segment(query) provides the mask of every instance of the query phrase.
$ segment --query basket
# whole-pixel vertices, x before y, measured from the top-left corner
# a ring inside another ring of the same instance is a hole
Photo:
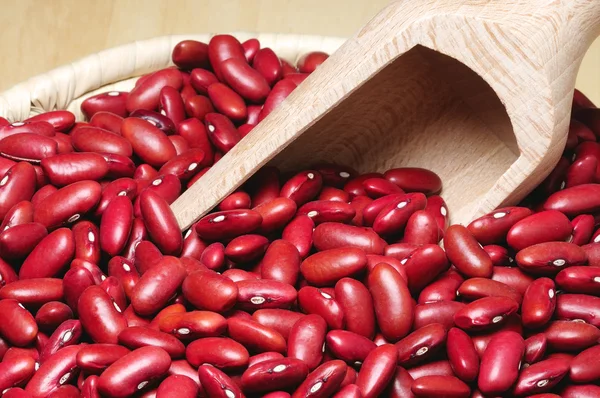
[[[100,52],[34,77],[0,94],[0,115],[13,123],[50,110],[66,109],[74,113],[78,121],[85,120],[79,106],[88,97],[107,91],[130,91],[134,86],[136,80],[143,74],[172,65],[171,54],[175,45],[182,40],[196,40],[208,43],[213,34],[197,34],[193,35],[177,35],[165,36],[127,44]],[[300,55],[310,51],[323,51],[331,54],[344,42],[345,38],[307,35],[236,32],[230,33],[242,41],[252,38],[257,38],[263,47],[271,47],[279,57],[294,63]]]

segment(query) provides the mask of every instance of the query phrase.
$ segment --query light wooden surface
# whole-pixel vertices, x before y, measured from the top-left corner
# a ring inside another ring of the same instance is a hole
[[[30,77],[98,51],[134,41],[170,34],[200,33],[230,31],[249,31],[324,35],[331,36],[350,36],[387,4],[387,0],[170,0],[0,0],[0,47],[3,53],[0,59],[0,92]],[[600,38],[594,44],[585,58],[576,85],[600,104]]]
[[[402,0],[389,5],[345,43],[276,109],[172,205],[181,227],[185,229],[270,160],[284,170],[307,168],[314,162],[327,161],[351,165],[361,171],[380,171],[404,165],[425,167],[438,173],[444,182],[442,194],[448,205],[451,222],[465,223],[500,206],[515,204],[543,180],[555,165],[564,148],[576,75],[585,52],[600,32],[600,3],[587,0],[507,0],[503,1],[473,0],[462,6],[455,0]]]

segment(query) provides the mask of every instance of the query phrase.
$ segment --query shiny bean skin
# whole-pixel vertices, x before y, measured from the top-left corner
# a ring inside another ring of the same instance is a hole
[[[388,236],[396,234],[404,229],[406,224],[413,213],[419,210],[424,210],[426,205],[426,197],[421,193],[409,193],[394,200],[383,207],[373,222],[373,230],[382,236]]]
[[[494,266],[493,271],[492,280],[503,283],[511,287],[516,290],[523,295],[530,284],[533,282],[534,278],[526,274],[518,268],[516,267]]]
[[[192,366],[197,367],[206,364],[214,366],[224,371],[238,370],[248,365],[249,359],[249,354],[245,347],[239,343],[229,338],[221,337],[209,337],[196,340],[189,344],[186,349],[186,358]]]
[[[418,210],[412,214],[408,220],[406,225],[402,242],[406,243],[419,245],[432,244],[437,244],[442,237],[440,231],[439,227],[435,218],[431,213],[424,210]]]
[[[132,145],[127,139],[120,135],[101,128],[88,126],[90,127],[80,127],[70,133],[73,147],[76,151],[83,152],[108,153],[131,157],[133,153]]]
[[[559,383],[569,372],[570,361],[564,358],[556,358],[546,359],[531,365],[521,371],[514,387],[513,391],[516,396],[523,396],[547,392]]]
[[[306,378],[309,372],[308,366],[301,360],[294,358],[284,358],[261,362],[247,369],[242,375],[241,384],[243,390],[249,393],[266,392],[277,390],[283,390],[295,388]]]
[[[466,382],[470,382],[474,381],[478,374],[480,361],[479,357],[474,347],[470,337],[463,330],[456,328],[452,328],[448,331],[447,338],[447,345],[446,343],[448,360],[453,370],[457,377]]]
[[[95,282],[91,272],[82,266],[75,266],[68,270],[63,277],[63,288],[65,300],[74,313],[77,313],[77,304],[81,295],[86,288],[95,284]]]
[[[298,68],[301,73],[311,73],[329,57],[328,53],[317,51],[312,51],[314,52],[309,52],[303,55],[298,59],[297,64]]]
[[[100,239],[100,248],[111,256],[115,256],[123,250],[126,244],[130,234],[133,222],[133,207],[130,199],[125,196],[118,196],[111,201],[103,213],[100,225],[99,235]]]
[[[126,106],[128,113],[138,109],[154,110],[158,108],[161,90],[166,86],[169,86],[179,90],[183,84],[182,75],[177,69],[167,68],[158,71],[146,76],[143,81],[139,82],[129,94],[126,101]]]
[[[444,241],[444,245],[449,261],[463,274],[468,277],[479,277],[488,278],[492,276],[493,270],[493,266],[490,257],[482,248],[468,229],[460,225],[453,225],[446,230]]]
[[[232,263],[247,263],[263,256],[269,244],[269,240],[264,236],[256,234],[250,234],[237,237],[231,240],[227,245],[225,249],[225,255]]]
[[[150,190],[145,190],[139,195],[141,215],[149,235],[157,245],[161,252],[167,255],[178,255],[181,251],[183,243],[183,239],[176,219],[174,214],[170,208],[168,202],[157,193]]]
[[[62,225],[71,223],[78,220],[81,216],[87,213],[94,208],[99,201],[101,196],[101,186],[97,181],[86,180],[74,183],[62,188],[45,198],[34,210],[34,221],[40,223],[49,229],[53,229]]]
[[[40,278],[47,278],[56,276],[63,270],[67,263],[71,261],[74,255],[75,247],[72,231],[66,228],[60,228],[43,238],[27,257],[23,263],[19,271],[19,278],[23,279]]]
[[[524,357],[525,363],[530,364],[535,363],[541,360],[544,356],[546,352],[547,345],[547,341],[546,337],[543,333],[539,333],[529,337],[525,341],[525,352]]]
[[[298,215],[306,215],[312,218],[316,225],[326,222],[346,223],[352,220],[356,213],[353,207],[347,203],[336,201],[319,200],[315,201],[307,202],[298,209]]]
[[[584,250],[578,246],[567,242],[544,242],[526,248],[518,252],[515,258],[518,266],[526,272],[535,275],[544,275],[553,276],[557,274],[564,268],[579,265],[584,265],[587,261],[587,256]]]
[[[560,289],[566,292],[573,293],[578,293],[594,295],[600,295],[600,290],[598,287],[598,283],[600,280],[600,268],[596,267],[580,266],[575,266],[564,269],[556,275],[555,280]]]
[[[387,243],[377,235],[372,229],[342,224],[335,222],[326,222],[316,226],[313,234],[314,246],[320,251],[350,246],[362,249],[368,254],[382,254]]]
[[[23,347],[32,343],[35,339],[38,332],[38,327],[33,316],[16,300],[12,299],[2,299],[0,302],[0,335],[13,345],[19,347]]]
[[[493,211],[471,222],[467,227],[469,231],[481,245],[499,244],[505,241],[508,233],[512,226],[524,218],[529,216],[533,213],[530,209],[522,207],[505,207]]]
[[[313,230],[315,226],[311,218],[307,216],[300,216],[293,219],[284,229],[282,233],[282,239],[291,243],[297,248],[301,258],[306,258],[312,248],[313,242]]]
[[[305,313],[312,314],[316,314],[322,316],[330,329],[341,329],[344,325],[344,314],[338,302],[328,293],[320,289],[310,286],[304,286],[298,293],[298,305]]]
[[[298,85],[290,79],[286,79],[284,78],[278,82],[274,85],[266,100],[259,116],[259,121],[262,121],[266,117],[278,106],[285,100]]]
[[[259,309],[276,308],[289,308],[297,297],[297,290],[291,285],[273,280],[261,279],[255,280],[244,280],[236,282],[238,291],[237,300],[237,308],[244,310],[251,311]]]
[[[75,251],[74,258],[88,261],[94,263],[98,263],[100,260],[100,236],[98,228],[96,225],[89,221],[80,221],[73,226],[72,229],[73,236],[75,243]]]
[[[133,152],[145,162],[153,166],[158,167],[162,166],[169,160],[176,156],[175,148],[165,133],[150,123],[142,119],[129,117],[125,119],[122,124],[121,130],[123,137],[129,141],[133,149]]]
[[[264,101],[271,90],[269,84],[262,74],[253,68],[243,59],[232,57],[220,63],[220,70],[225,82],[234,90],[245,99],[251,102],[259,103]],[[210,95],[210,86],[209,93]]]
[[[201,365],[198,369],[198,374],[200,383],[208,397],[223,398],[243,398],[244,396],[239,386],[226,374],[213,366],[207,365]]]
[[[155,126],[165,133],[169,135],[175,133],[175,126],[172,120],[160,113],[154,111],[141,109],[138,109],[130,113],[129,117],[134,118],[139,118],[147,121],[151,124]]]
[[[553,316],[556,305],[556,290],[554,282],[548,278],[538,278],[527,289],[524,296],[521,310],[522,316],[522,322],[525,327],[530,328],[538,328],[544,326]]]
[[[327,331],[327,325],[324,319],[318,315],[312,314],[303,317],[296,322],[290,331],[287,341],[287,357],[302,360],[308,366],[309,370],[313,370],[322,362],[325,344],[325,338]]]
[[[223,211],[210,214],[204,217],[197,222],[195,228],[198,235],[201,239],[205,239],[210,241],[227,240],[245,234],[252,232],[258,228],[262,222],[262,217],[257,211],[246,209],[241,209],[237,210]]]
[[[336,398],[362,398],[362,395],[359,387],[355,384],[348,384],[343,387],[339,389],[337,393],[332,397]]]
[[[593,383],[600,379],[600,367],[598,367],[598,358],[600,358],[600,346],[596,345],[581,352],[574,357],[569,366],[569,379],[576,383]]]
[[[497,394],[502,394],[508,390],[518,378],[520,365],[524,352],[524,340],[520,335],[514,332],[504,332],[497,335],[491,339],[485,351],[481,360],[477,385],[481,392],[488,395]]]
[[[232,58],[246,59],[244,49],[238,40],[234,37],[230,35],[215,35],[210,39],[208,46],[208,55],[211,66],[220,80],[224,80],[221,71],[221,65],[223,61]]]
[[[198,384],[188,377],[181,375],[171,375],[162,381],[156,393],[156,398],[166,398],[176,396],[182,398],[193,398],[197,397],[199,389]]]
[[[592,325],[578,321],[552,321],[543,332],[546,336],[549,348],[562,352],[575,352],[583,350],[593,345],[595,345],[600,337],[600,330]]]
[[[107,130],[115,134],[120,135],[120,127],[124,117],[123,117],[111,112],[99,111],[94,114],[90,119],[89,124],[91,126],[100,128],[104,130]]]
[[[109,366],[116,361],[130,352],[131,351],[122,345],[112,344],[87,344],[89,345],[82,346],[76,356],[76,360],[77,366],[86,372],[93,374],[100,374]]]
[[[583,184],[561,190],[550,195],[543,204],[544,210],[550,210],[559,211],[570,217],[573,217],[584,213],[588,214],[596,212],[600,209],[600,202],[597,201],[597,196],[600,191],[600,184]]]
[[[425,326],[416,330],[396,343],[395,344],[398,351],[398,365],[406,367],[413,366],[430,358],[445,344],[447,335],[446,330],[442,324],[434,323]]]
[[[301,259],[297,249],[293,244],[284,240],[274,240],[268,247],[262,260],[261,273],[262,278],[273,280],[292,285],[296,283],[300,269]]]
[[[134,264],[140,275],[142,275],[157,264],[158,264],[163,257],[162,253],[159,250],[154,244],[149,241],[145,240],[140,242],[136,247],[134,257]]]
[[[441,323],[447,330],[455,325],[454,320],[454,314],[464,308],[466,304],[454,301],[437,301],[429,303],[416,305],[414,309],[414,328],[416,329],[431,323]]]
[[[159,347],[163,349],[174,359],[184,356],[185,351],[185,347],[183,343],[175,337],[169,334],[146,327],[133,326],[135,327],[129,327],[121,331],[118,336],[118,340],[121,345],[133,350],[145,346]]]
[[[342,361],[336,360],[326,362],[310,373],[308,375],[306,379],[296,390],[291,398],[318,397],[330,397],[337,391],[338,391],[345,377],[347,366]]]
[[[30,279],[24,279],[15,281],[3,287],[0,291],[0,299],[15,299],[25,306],[37,308],[48,302],[62,300],[64,292],[63,287],[63,281],[57,278],[32,278]]]
[[[306,315],[294,311],[282,309],[262,309],[254,312],[252,316],[253,320],[264,326],[273,329],[279,333],[287,340],[290,332],[293,326],[297,321]]]
[[[182,69],[205,68],[209,66],[208,57],[208,45],[202,42],[191,40],[185,40],[178,43],[174,48],[171,57],[175,65]]]
[[[586,384],[584,385],[570,385],[566,387],[560,391],[560,397],[565,398],[594,398],[600,395],[600,386],[595,385],[591,384]]]
[[[59,350],[67,346],[77,345],[78,344],[82,334],[82,327],[80,321],[76,320],[67,320],[59,326],[49,338],[43,349],[40,351],[39,358],[39,363],[42,364]]]
[[[332,249],[319,252],[310,256],[303,261],[300,268],[301,273],[306,280],[313,285],[320,286],[326,286],[335,284],[340,279],[358,274],[366,268],[367,260],[365,252],[361,249],[350,247]]]
[[[459,296],[466,300],[476,300],[480,298],[493,296],[496,297],[508,297],[514,300],[520,304],[523,298],[519,292],[507,285],[490,279],[482,278],[472,278],[463,282],[458,288],[457,293]]]
[[[108,163],[100,154],[92,153],[79,152],[75,153],[58,154],[58,155],[42,159],[41,166],[51,183],[56,186],[65,186],[78,181],[87,180],[101,180],[108,172]]]
[[[39,368],[27,384],[25,391],[29,392],[35,397],[46,397],[61,386],[69,383],[69,381],[75,379],[77,374],[76,361],[76,356],[82,346],[77,345],[65,347],[58,351],[41,364]]]
[[[252,65],[255,70],[263,76],[269,86],[273,86],[282,76],[282,66],[281,62],[273,50],[269,48],[263,48],[258,50],[252,62]]]
[[[600,328],[600,298],[588,295],[578,294],[560,294],[557,298],[555,314],[558,320],[582,320],[585,322]]]
[[[398,365],[394,377],[386,392],[388,393],[390,398],[413,398],[416,396],[412,393],[411,386],[414,380],[408,372],[408,371]]]
[[[78,308],[79,318],[84,329],[95,343],[107,343],[116,344],[118,335],[121,331],[127,327],[127,323],[122,314],[122,309],[118,308],[106,291],[99,286],[90,286],[80,296],[77,307]]]
[[[20,133],[8,136],[0,140],[0,154],[4,157],[16,161],[26,161],[31,163],[38,164],[42,159],[56,155],[58,152],[58,146],[57,141],[50,137],[32,133]]]
[[[22,259],[26,257],[48,233],[45,227],[38,223],[26,223],[24,224],[16,225],[0,233],[0,253],[4,259],[11,260]]]
[[[404,259],[401,262],[406,273],[409,288],[412,292],[416,292],[420,291],[437,277],[441,273],[447,270],[449,266],[448,260],[445,253],[438,245],[432,244],[427,244],[418,248],[412,252]]]
[[[398,353],[395,346],[389,344],[385,344],[371,351],[363,363],[357,377],[356,384],[359,388],[363,397],[365,398],[378,397],[382,393],[394,376],[396,369],[396,365],[398,358]]]
[[[110,92],[101,93],[88,98],[82,102],[81,107],[82,112],[86,117],[88,119],[92,118],[97,112],[109,112],[124,117],[128,114],[126,107],[126,103],[129,93],[127,92],[110,91]]]
[[[411,387],[412,392],[418,397],[439,398],[466,398],[470,397],[470,387],[456,377],[450,376],[425,376],[420,378],[415,379]]]
[[[513,225],[508,232],[506,239],[509,245],[516,250],[521,250],[539,243],[555,241],[566,241],[571,235],[573,228],[569,220],[563,213],[553,210],[536,213],[522,219]]]
[[[516,314],[511,315],[508,319],[504,324],[499,327],[496,327],[487,332],[481,333],[472,334],[471,337],[475,348],[481,359],[491,339],[500,334],[510,331],[512,331],[521,335],[523,334],[523,329],[520,317]]]
[[[245,346],[251,352],[259,353],[271,351],[283,353],[287,350],[286,341],[282,335],[273,328],[261,325],[260,323],[250,320],[236,318],[232,318],[227,321],[228,327],[228,333],[231,338]]]
[[[8,214],[12,207],[21,202],[31,200],[35,191],[36,185],[36,177],[34,168],[28,163],[24,162],[20,162],[9,168],[0,181],[0,218],[4,218]]]
[[[14,205],[7,211],[1,224],[0,225],[0,231],[4,231],[6,229],[18,225],[33,222],[33,213],[34,209],[33,204],[29,201],[20,201]]]
[[[15,386],[24,386],[27,381],[31,378],[36,370],[35,368],[36,362],[34,359],[26,355],[20,355],[0,362],[0,391],[4,392],[5,390]]]
[[[230,279],[222,275],[212,271],[197,271],[188,275],[184,280],[182,286],[183,294],[188,302],[197,308],[222,313],[234,307],[238,297],[238,286]]]
[[[131,303],[136,312],[141,315],[150,315],[159,311],[171,299],[173,295],[181,286],[187,274],[181,263],[176,257],[166,256],[161,259],[157,265],[149,269],[142,275],[132,291]]]
[[[368,280],[368,287],[372,297],[378,326],[384,336],[390,341],[395,342],[402,338],[408,334],[412,325],[414,317],[414,311],[413,304],[408,287],[397,271],[392,266],[383,263],[378,265],[369,273]]]
[[[452,301],[456,298],[459,287],[463,284],[464,280],[460,274],[453,270],[450,270],[441,274],[427,286],[422,289],[418,297],[418,303],[422,304],[439,301]],[[467,294],[467,299],[474,299],[483,297],[484,296],[471,297]],[[480,278],[472,278],[472,280],[476,280]]]
[[[316,198],[323,185],[323,179],[319,172],[312,170],[308,170],[299,173],[290,178],[281,188],[280,195],[294,200],[298,206],[300,206]]]
[[[464,308],[455,313],[454,320],[457,326],[464,330],[484,330],[488,329],[492,326],[505,322],[507,318],[518,310],[519,304],[511,298],[505,297],[484,297],[466,305]]]
[[[171,359],[166,351],[160,348],[148,346],[136,349],[122,357],[108,367],[100,376],[98,383],[98,391],[102,394],[114,397],[127,397],[142,389],[151,381],[167,374],[171,363]]]
[[[332,330],[327,334],[326,339],[327,347],[335,357],[344,361],[350,365],[357,364],[362,364],[369,353],[377,347],[369,338],[360,335],[346,330]]]
[[[227,327],[227,321],[224,317],[217,313],[208,311],[191,311],[187,312],[171,314],[163,318],[159,322],[159,327],[161,331],[172,334],[176,337],[182,340],[192,340],[205,337],[213,337],[222,335]]]
[[[47,333],[55,330],[58,325],[67,320],[73,318],[73,313],[69,306],[59,301],[49,301],[42,305],[37,312],[35,316],[35,320],[40,330]]]

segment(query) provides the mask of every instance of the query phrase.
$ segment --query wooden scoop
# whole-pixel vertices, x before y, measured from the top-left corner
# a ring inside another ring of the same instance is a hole
[[[600,0],[405,0],[392,3],[345,43],[276,109],[172,205],[181,228],[185,230],[268,162],[284,171],[305,169],[316,163],[324,161],[352,166],[361,172],[380,171],[402,166],[430,168],[441,177],[444,185],[442,195],[447,202],[452,223],[465,223],[497,207],[516,204],[547,176],[561,156],[567,136],[575,79],[585,52],[600,32]]]

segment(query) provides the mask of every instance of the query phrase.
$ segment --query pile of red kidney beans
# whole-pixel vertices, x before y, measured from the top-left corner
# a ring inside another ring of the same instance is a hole
[[[328,57],[313,51],[291,66],[255,39],[241,43],[229,35],[216,36],[206,43],[183,41],[173,49],[174,66],[141,77],[131,92],[108,92],[86,99],[81,107],[89,122],[77,122],[69,111],[52,111],[12,124],[0,117],[0,359],[0,396],[15,397],[284,397],[600,397],[600,228],[600,111],[577,90],[565,153],[551,175],[518,207],[501,208],[464,226],[447,226],[448,211],[440,195],[442,181],[432,171],[405,167],[361,175],[346,165],[318,164],[289,175],[267,166],[182,235],[169,204],[198,179]]]

